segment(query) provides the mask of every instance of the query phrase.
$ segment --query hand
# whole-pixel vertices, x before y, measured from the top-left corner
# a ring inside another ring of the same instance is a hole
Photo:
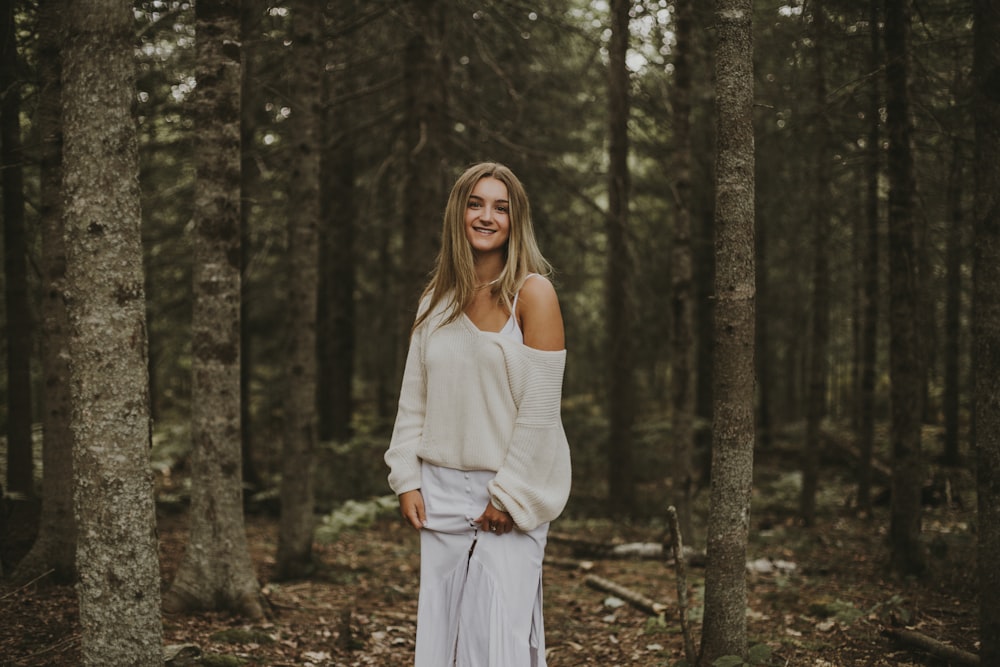
[[[495,533],[497,535],[509,533],[514,527],[513,519],[509,513],[497,509],[491,503],[487,503],[486,509],[479,518],[475,520],[482,530]]]
[[[405,492],[399,495],[400,510],[402,515],[415,529],[419,530],[427,525],[424,503],[421,491],[417,489]]]

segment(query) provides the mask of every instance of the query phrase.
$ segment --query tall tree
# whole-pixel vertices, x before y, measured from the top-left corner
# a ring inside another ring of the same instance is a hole
[[[250,317],[251,292],[248,287],[250,268],[251,226],[260,183],[259,158],[255,137],[258,125],[256,115],[260,106],[259,55],[263,38],[260,27],[267,5],[263,0],[241,0],[240,5],[240,50],[241,54],[240,119],[240,149],[241,153],[240,176],[240,313],[240,414],[241,454],[243,483],[250,489],[257,489],[262,484],[253,457],[254,445],[251,403],[252,395],[251,389],[254,363],[252,352]]]
[[[309,574],[313,567],[314,495],[313,465],[317,435],[317,357],[316,346],[318,289],[319,285],[320,152],[321,84],[323,72],[323,15],[320,6],[308,0],[297,0],[291,3],[291,38],[294,62],[291,159],[288,218],[288,281],[287,342],[284,440],[280,487],[281,513],[277,554],[277,573],[285,579]]]
[[[609,48],[609,132],[608,207],[605,226],[607,240],[606,299],[607,363],[606,370],[609,431],[605,454],[608,467],[608,506],[613,514],[631,515],[635,505],[635,483],[633,473],[633,430],[635,411],[632,341],[631,274],[633,269],[629,249],[629,173],[628,160],[629,74],[626,59],[628,49],[631,0],[613,0],[610,4],[611,34]]]
[[[77,0],[62,7],[65,29],[63,58],[64,188],[67,252],[67,283],[71,363],[72,427],[74,436],[75,512],[78,529],[77,561],[83,665],[154,665],[162,663],[162,625],[160,615],[160,583],[151,472],[149,462],[150,432],[145,305],[140,227],[141,223],[136,128],[131,112],[136,96],[134,77],[134,21],[131,3],[124,0]]]
[[[405,204],[401,208],[402,239],[405,258],[400,267],[401,282],[397,294],[398,299],[394,367],[393,394],[398,388],[398,381],[419,297],[427,281],[438,247],[438,228],[427,222],[428,213],[442,210],[441,202],[447,193],[447,171],[444,164],[444,146],[446,138],[448,62],[445,51],[448,8],[443,0],[412,0],[405,4],[410,28],[407,34],[404,55],[404,106],[406,117],[403,130],[406,151],[404,185],[400,193]]]
[[[28,297],[27,258],[23,165],[24,159],[21,137],[21,82],[17,44],[16,2],[4,2],[0,9],[0,77],[0,162],[2,198],[7,354],[7,491],[34,496],[34,470],[32,449],[31,354],[31,314]]]
[[[952,139],[952,152],[947,180],[947,208],[948,226],[946,240],[946,253],[945,271],[946,275],[945,324],[943,408],[944,418],[944,447],[942,461],[949,465],[957,465],[959,461],[961,386],[960,378],[961,358],[960,338],[962,334],[961,313],[962,309],[963,231],[965,224],[962,208],[964,175],[962,152],[962,140],[957,136]]]
[[[40,143],[40,171],[39,220],[42,246],[41,269],[43,288],[41,307],[41,358],[44,386],[42,419],[43,455],[42,507],[37,537],[28,555],[22,559],[13,575],[16,580],[28,580],[52,569],[56,581],[69,582],[75,578],[76,527],[73,515],[73,443],[70,428],[70,411],[68,349],[68,325],[65,304],[66,251],[64,237],[63,205],[61,200],[62,154],[60,36],[61,10],[55,2],[39,5],[37,61],[39,84],[36,121]]]
[[[240,150],[240,0],[206,0],[196,3],[197,86],[194,92],[195,120],[201,146],[196,155],[193,286],[191,424],[192,441],[189,540],[173,582],[163,598],[164,611],[174,613],[191,610],[231,610],[251,618],[263,617],[259,586],[250,556],[244,527],[240,427]]]
[[[708,666],[723,655],[745,655],[747,647],[746,622],[747,593],[745,567],[749,524],[754,442],[754,272],[754,181],[752,0],[719,0],[716,5],[717,44],[716,49],[717,147],[716,168],[716,271],[714,409],[710,503],[708,526],[704,618],[700,665]]]
[[[979,538],[978,542],[981,660],[982,665],[1000,664],[1000,536],[1000,375],[996,371],[1000,366],[1000,193],[996,190],[1000,179],[1000,95],[997,84],[1000,79],[1000,6],[992,0],[976,0],[974,7],[974,37],[975,191],[973,306],[973,355],[976,365],[974,385],[974,413],[977,457]]]
[[[810,326],[811,353],[809,359],[807,411],[805,449],[803,453],[803,480],[800,501],[800,515],[805,525],[812,525],[815,520],[821,441],[821,427],[827,408],[828,345],[830,334],[830,275],[829,248],[831,205],[832,156],[829,151],[832,143],[827,104],[827,91],[826,52],[828,40],[826,14],[822,3],[813,2],[810,11],[813,48],[814,123],[815,139],[813,143],[814,179],[811,219],[813,236],[812,307]]]
[[[677,0],[674,5],[675,15],[674,81],[671,103],[673,114],[675,148],[673,165],[676,212],[671,261],[673,325],[671,368],[673,427],[672,501],[677,511],[680,528],[686,539],[692,539],[692,517],[691,502],[693,490],[692,464],[694,447],[695,361],[694,315],[692,285],[691,194],[692,151],[691,130],[691,107],[692,79],[691,75],[693,0]]]
[[[323,182],[321,208],[321,247],[323,255],[319,307],[320,344],[319,349],[319,431],[321,439],[343,441],[350,437],[352,429],[355,336],[354,332],[356,271],[354,229],[357,212],[356,189],[355,141],[349,125],[352,110],[348,102],[339,100],[347,91],[342,67],[329,67],[323,74],[324,115],[320,177]],[[348,43],[350,35],[342,35],[341,39],[327,43],[328,61],[344,62],[358,45]],[[354,2],[342,2],[337,4],[340,11],[332,19],[334,25],[347,25],[356,9]]]
[[[893,565],[900,572],[915,573],[923,568],[922,548],[920,544],[922,467],[921,436],[923,381],[923,359],[918,327],[913,324],[919,321],[918,268],[913,203],[915,189],[909,106],[908,72],[910,21],[910,0],[901,0],[886,4],[885,31],[886,56],[889,201],[888,205],[889,235],[891,433],[893,468],[892,478],[890,543]]]
[[[871,510],[872,461],[874,447],[876,366],[878,343],[879,281],[879,210],[879,177],[881,166],[880,96],[881,40],[879,29],[881,22],[881,0],[870,0],[868,7],[869,42],[868,61],[868,100],[866,115],[868,130],[865,159],[865,175],[866,185],[864,226],[865,250],[862,256],[862,269],[863,279],[860,336],[861,349],[859,379],[858,440],[861,459],[859,469],[858,492],[858,508],[868,514]]]

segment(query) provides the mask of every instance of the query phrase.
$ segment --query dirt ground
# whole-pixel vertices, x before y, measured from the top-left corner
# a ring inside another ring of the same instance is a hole
[[[748,564],[749,592],[748,628],[750,644],[771,654],[762,664],[817,667],[876,666],[941,666],[950,664],[890,640],[882,631],[898,623],[965,651],[977,650],[977,610],[968,545],[960,529],[965,513],[947,509],[931,510],[926,522],[933,561],[926,578],[897,580],[886,573],[885,535],[873,527],[887,524],[844,516],[828,516],[819,528],[805,529],[766,511],[756,518]],[[266,622],[252,623],[220,613],[164,618],[165,643],[198,645],[203,665],[244,665],[340,667],[370,665],[386,667],[412,664],[418,583],[418,536],[392,516],[384,516],[364,528],[345,531],[335,544],[317,546],[318,571],[308,580],[278,583],[272,580],[277,529],[273,516],[247,516],[248,537],[271,613]],[[596,558],[559,538],[613,543],[658,541],[663,535],[647,526],[625,526],[608,521],[561,519],[553,524],[544,573],[547,656],[549,666],[676,666],[685,656],[677,603],[675,569],[662,560]],[[0,666],[78,665],[79,636],[73,588],[35,584],[17,589],[0,584]],[[164,586],[168,583],[184,549],[185,519],[181,513],[160,518],[161,556]],[[634,590],[667,608],[657,617],[587,584],[587,575],[597,575]],[[697,647],[703,569],[694,562],[688,569],[690,632]],[[572,565],[581,561],[593,564],[589,571]]]

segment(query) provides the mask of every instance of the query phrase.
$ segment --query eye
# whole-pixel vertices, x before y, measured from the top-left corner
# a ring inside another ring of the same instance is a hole
[[[496,207],[496,210],[500,212],[505,214],[509,212],[509,208],[505,205],[501,205]]]
[[[482,205],[481,201],[475,200],[469,200],[468,204],[468,208],[480,208]]]

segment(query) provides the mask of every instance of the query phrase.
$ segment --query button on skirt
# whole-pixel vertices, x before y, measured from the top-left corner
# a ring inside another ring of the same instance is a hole
[[[462,471],[423,463],[421,488],[428,523],[421,533],[421,558],[415,667],[545,667],[544,628],[542,614],[542,564],[548,528],[547,522],[528,533],[516,529],[506,534],[496,534],[480,529],[474,520],[482,514],[489,500],[487,484],[496,474],[491,471]]]

